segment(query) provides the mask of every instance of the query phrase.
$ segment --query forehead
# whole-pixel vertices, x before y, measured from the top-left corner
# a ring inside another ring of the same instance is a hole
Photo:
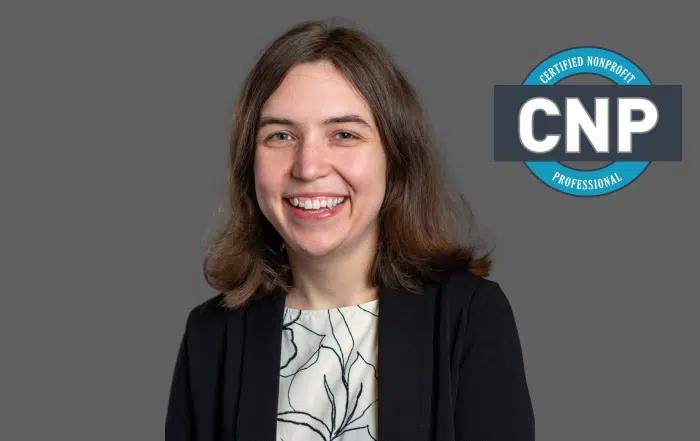
[[[268,99],[262,108],[261,116],[275,116],[292,118],[301,122],[316,122],[328,117],[346,114],[356,114],[371,120],[371,110],[364,98],[359,92],[335,66],[328,61],[297,65],[289,71],[280,85]]]

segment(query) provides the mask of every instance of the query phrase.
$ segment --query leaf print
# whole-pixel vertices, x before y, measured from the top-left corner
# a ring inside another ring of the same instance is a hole
[[[307,410],[309,406],[304,405],[310,401],[324,401],[329,411],[321,415],[314,415],[322,420],[330,427],[338,427],[341,422],[347,400],[347,390],[343,382],[343,374],[339,356],[333,348],[322,346],[318,352],[317,359],[295,375],[286,392],[291,407],[296,410]],[[328,406],[330,402],[327,397],[328,389],[332,391],[335,407]]]
[[[343,368],[346,367],[354,348],[354,338],[348,324],[344,314],[337,309],[332,311],[328,310],[328,318],[333,338],[340,353],[341,363]],[[339,320],[338,315],[342,319],[343,320]],[[343,344],[340,343],[342,340]]]
[[[361,426],[363,427],[359,427],[346,430],[342,433],[345,433],[353,431],[366,431],[368,439],[372,440],[377,441],[376,435],[373,435],[369,428],[369,426]]]
[[[376,418],[377,406],[378,379],[375,366],[370,363],[358,352],[357,355],[349,370],[349,380],[350,384],[361,383],[358,392],[353,398],[351,410],[347,422],[338,432],[345,432],[357,429],[369,425]],[[373,430],[368,430],[371,435],[376,439],[377,435]]]
[[[345,427],[351,419],[356,411],[359,400],[360,395],[361,397],[363,385],[361,382],[360,387],[358,392],[351,411],[346,415],[345,419],[341,425],[338,432],[342,432]]]
[[[372,362],[377,357],[377,303],[369,302],[363,305],[327,310],[308,310],[303,315],[301,310],[285,309],[282,351],[280,358],[280,390],[278,406],[278,439],[313,441],[372,441],[377,439],[377,371]]]
[[[293,412],[282,412],[278,414],[277,419],[278,425],[283,424],[285,429],[283,433],[290,434],[292,438],[299,438],[307,440],[330,440],[330,430],[318,419],[307,413],[291,411]],[[299,437],[299,434],[303,434],[303,437]]]
[[[311,344],[318,348],[323,340],[324,335],[318,333],[299,323],[299,314],[292,316],[285,315],[285,320],[283,323],[282,353],[285,354],[284,360],[281,360],[280,373],[281,376],[291,376],[304,366],[310,362],[309,357],[299,356],[298,351],[297,340],[300,339],[307,345]]]
[[[375,313],[371,311],[366,309],[361,305],[357,305],[358,308],[367,313],[374,316],[374,317],[378,317],[378,314]]]
[[[330,402],[331,408],[331,432],[332,434],[335,430],[335,422],[336,412],[335,399],[332,392],[330,390],[327,380],[326,375],[324,375],[324,384],[326,392]]]

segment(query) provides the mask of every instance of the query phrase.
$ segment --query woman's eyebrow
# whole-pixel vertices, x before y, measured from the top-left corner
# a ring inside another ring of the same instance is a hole
[[[325,125],[340,123],[355,123],[365,127],[371,129],[371,125],[360,116],[350,114],[352,115],[345,115],[328,118],[321,123]],[[259,128],[263,128],[264,126],[273,124],[280,125],[284,125],[296,127],[298,126],[295,122],[290,119],[272,116],[261,117]]]
[[[371,125],[358,115],[342,115],[344,116],[332,117],[327,119],[323,121],[323,124],[326,125],[337,123],[355,123],[363,126],[367,128],[371,128]]]

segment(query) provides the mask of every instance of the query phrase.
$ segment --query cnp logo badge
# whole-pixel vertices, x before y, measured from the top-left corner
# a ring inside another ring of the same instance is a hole
[[[651,161],[681,161],[682,153],[681,120],[681,85],[654,85],[640,67],[620,54],[606,49],[594,47],[576,47],[559,52],[549,57],[534,68],[521,85],[495,86],[494,119],[495,161],[522,161],[539,180],[557,191],[574,196],[602,196],[619,190],[630,184],[644,172]],[[556,85],[564,79],[579,74],[593,74],[612,80],[613,85]],[[562,164],[578,161],[603,161],[609,164],[594,170],[575,168]]]

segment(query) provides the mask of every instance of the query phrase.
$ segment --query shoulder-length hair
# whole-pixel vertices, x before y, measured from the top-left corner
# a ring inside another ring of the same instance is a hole
[[[465,198],[451,199],[438,160],[418,96],[383,46],[358,29],[319,21],[307,21],[294,26],[276,39],[263,51],[243,84],[233,115],[228,169],[229,215],[224,227],[208,244],[204,259],[204,276],[210,286],[224,293],[224,304],[230,308],[242,306],[254,295],[268,293],[280,286],[289,288],[291,272],[281,237],[264,216],[257,204],[254,186],[254,159],[255,141],[261,109],[292,67],[302,63],[329,61],[357,88],[371,108],[387,158],[386,193],[379,215],[381,232],[374,264],[368,276],[373,285],[402,286],[410,291],[418,291],[422,279],[438,280],[460,265],[479,276],[488,276],[491,266],[490,251],[478,254],[481,241],[459,242],[459,230],[472,229],[471,214],[465,220],[456,215],[462,212],[452,202],[460,202],[466,207]]]

